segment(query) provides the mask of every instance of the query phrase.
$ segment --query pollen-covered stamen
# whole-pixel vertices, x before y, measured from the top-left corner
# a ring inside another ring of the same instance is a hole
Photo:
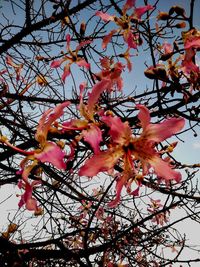
[[[13,145],[8,141],[7,137],[3,136],[0,136],[0,142],[5,144],[14,150],[20,153],[20,154],[27,155],[33,155],[34,153],[34,151],[26,151],[22,149],[20,149],[20,148]]]

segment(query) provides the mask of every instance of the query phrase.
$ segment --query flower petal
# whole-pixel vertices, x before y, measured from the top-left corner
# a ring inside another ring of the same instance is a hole
[[[158,124],[149,124],[143,133],[143,136],[147,138],[152,141],[159,142],[163,141],[168,138],[169,138],[180,131],[181,131],[184,126],[185,122],[186,121],[182,118],[170,118]]]
[[[77,44],[76,51],[77,52],[84,46],[88,44],[92,43],[92,40],[84,40],[86,41],[82,41],[78,46]]]
[[[85,164],[80,168],[79,173],[80,176],[86,176],[90,177],[94,176],[100,172],[107,171],[111,169],[116,163],[119,158],[123,155],[123,151],[118,149],[114,149],[116,150],[110,150],[103,152],[101,152],[98,154],[93,155],[90,159],[86,160]]]
[[[154,8],[154,7],[150,5],[146,5],[146,6],[135,8],[134,17],[134,18],[141,19],[141,16],[146,12],[149,10],[155,9]]]
[[[95,15],[100,17],[103,21],[107,22],[108,21],[114,21],[114,16],[108,14],[100,11],[97,11]]]
[[[103,37],[102,48],[105,49],[106,49],[106,48],[108,44],[111,40],[112,36],[116,33],[116,30],[112,30],[110,33]]]
[[[85,120],[76,119],[72,119],[72,120],[65,122],[62,124],[62,130],[63,132],[73,130],[82,130],[86,128],[87,128],[88,124],[89,123]]]
[[[63,152],[59,146],[52,142],[46,142],[44,149],[40,153],[36,153],[34,154],[35,158],[41,161],[42,162],[48,162],[55,166],[56,168],[65,170],[66,168],[66,164],[64,161],[64,157],[66,156],[65,152]]]
[[[116,196],[114,200],[112,200],[109,204],[108,202],[108,207],[110,208],[114,208],[119,204],[121,196],[121,192],[124,185],[124,181],[123,176],[121,178],[120,176],[116,183]]]
[[[80,67],[84,67],[89,70],[90,68],[90,63],[87,62],[83,59],[79,60],[75,63]]]
[[[127,10],[133,8],[131,7],[135,6],[135,4],[136,0],[127,0],[123,8],[123,13],[126,13]]]
[[[50,67],[52,68],[56,68],[60,67],[60,65],[66,60],[64,59],[59,59],[61,60],[56,60],[51,63]]]
[[[61,78],[64,83],[66,78],[66,77],[70,75],[71,71],[70,73],[70,66],[68,63],[66,66],[65,64],[64,71]]]
[[[33,210],[37,210],[37,200],[34,198],[32,197],[28,199],[27,200],[25,204],[26,205],[26,209],[32,211]]]
[[[191,40],[187,40],[184,45],[185,50],[186,49],[195,48],[199,48],[200,46],[200,36],[196,37],[195,37]]]
[[[69,50],[70,48],[71,37],[70,34],[67,34],[66,36],[66,40],[67,44],[66,49]]]
[[[180,172],[174,170],[170,167],[169,163],[163,160],[157,156],[153,156],[149,161],[149,162],[154,169],[154,170],[158,177],[159,177],[166,180],[164,181],[175,180],[176,182],[180,182],[181,178],[182,177]]]
[[[150,114],[148,108],[147,108],[143,105],[138,105],[140,104],[136,105],[136,109],[137,108],[141,111],[138,114],[138,118],[140,121],[143,129],[144,131],[149,124],[150,122]]]
[[[99,82],[93,86],[92,91],[89,97],[88,102],[88,110],[89,114],[93,114],[94,107],[98,100],[102,92],[108,88],[110,83],[110,80],[106,79],[103,79],[103,80]]]
[[[102,133],[100,129],[96,126],[94,125],[90,125],[90,128],[88,130],[84,130],[82,133],[84,137],[84,140],[89,143],[93,150],[95,154],[99,153],[100,152],[99,145],[102,140]]]

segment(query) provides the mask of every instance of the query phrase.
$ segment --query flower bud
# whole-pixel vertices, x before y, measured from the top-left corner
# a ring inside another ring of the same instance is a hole
[[[177,13],[176,14],[185,18],[186,17],[185,14],[185,9],[179,6],[172,6],[169,11],[169,14],[172,15],[173,13]]]
[[[178,23],[174,26],[179,29],[180,28],[185,28],[186,27],[186,23],[184,22],[180,22],[182,23]]]
[[[84,36],[86,28],[86,26],[85,22],[82,22],[80,26],[80,30],[79,31],[81,36]]]
[[[171,17],[170,16],[167,12],[159,12],[159,13],[157,17],[158,20],[167,20]]]

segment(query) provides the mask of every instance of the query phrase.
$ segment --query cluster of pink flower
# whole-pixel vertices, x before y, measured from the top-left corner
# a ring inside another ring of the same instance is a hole
[[[122,91],[123,83],[121,76],[122,71],[125,67],[121,62],[115,63],[107,57],[101,60],[102,71],[95,76],[98,81],[93,87],[88,97],[87,103],[83,102],[83,97],[86,84],[84,83],[80,85],[80,94],[78,107],[81,118],[71,119],[62,123],[57,121],[64,113],[64,109],[72,104],[68,101],[58,105],[54,108],[47,110],[42,116],[39,122],[36,130],[35,139],[39,144],[39,148],[31,151],[24,151],[12,145],[5,137],[0,137],[2,142],[26,156],[20,165],[21,169],[18,173],[22,178],[19,183],[19,187],[25,190],[19,203],[19,207],[25,205],[27,209],[33,210],[37,213],[41,212],[36,200],[32,195],[34,187],[42,183],[40,180],[29,182],[29,176],[33,170],[40,163],[49,163],[58,169],[65,171],[69,159],[73,158],[75,142],[71,142],[71,153],[67,156],[65,150],[65,145],[61,145],[53,141],[48,141],[48,132],[66,133],[70,131],[76,131],[76,142],[84,141],[89,144],[93,153],[91,157],[84,162],[78,173],[81,176],[93,177],[101,172],[105,172],[112,176],[116,181],[116,196],[114,200],[109,203],[109,207],[115,207],[120,201],[122,188],[125,187],[129,195],[138,195],[140,187],[145,176],[153,173],[161,180],[162,178],[167,184],[170,180],[181,181],[181,174],[174,170],[168,159],[162,158],[164,152],[158,150],[157,144],[181,131],[185,123],[183,118],[170,118],[158,123],[150,123],[150,111],[145,105],[138,104],[134,107],[139,110],[138,117],[142,131],[139,135],[134,135],[132,129],[127,121],[123,122],[120,117],[113,115],[112,111],[104,110],[98,101],[103,92],[110,92],[116,89]],[[119,30],[114,30],[102,40],[105,48],[115,32],[121,32],[125,41],[128,45],[128,49],[137,47],[139,38],[137,35],[133,35],[130,23],[133,19],[140,20],[141,16],[147,11],[152,9],[152,6],[148,6],[136,8],[135,1],[127,0],[122,10],[123,16],[120,18],[99,12],[96,13],[105,21],[113,21],[119,26]],[[70,73],[70,67],[73,62],[80,66],[89,69],[90,65],[83,59],[78,56],[78,52],[82,46],[90,43],[90,41],[84,42],[78,45],[73,53],[70,47],[70,36],[67,34],[67,50],[70,56],[65,56],[61,59],[52,62],[51,67],[59,67],[62,63],[70,61],[64,66],[64,72],[62,76],[63,82]],[[192,49],[198,45],[198,41],[193,40],[191,44],[185,41],[186,57],[190,54]],[[126,12],[132,8],[134,9],[132,15],[128,16]],[[132,182],[136,183],[137,188],[134,190],[131,189]],[[131,69],[129,60],[127,55],[128,69]],[[79,133],[77,137],[77,130]]]
[[[63,109],[69,106],[70,102],[65,102],[52,109],[47,110],[40,119],[35,136],[35,138],[40,145],[40,148],[32,151],[23,151],[14,147],[6,140],[3,142],[27,156],[21,163],[21,172],[22,180],[18,185],[25,190],[20,201],[19,206],[26,204],[27,209],[34,210],[38,209],[36,201],[32,196],[33,187],[40,181],[29,183],[27,178],[35,166],[40,162],[44,163],[46,162],[50,163],[58,169],[65,170],[66,166],[65,158],[66,154],[61,147],[54,142],[46,140],[48,133],[52,128],[56,131],[65,132],[75,130],[80,132],[78,140],[84,139],[84,141],[89,143],[94,153],[83,165],[79,171],[79,176],[85,176],[92,177],[96,175],[100,172],[107,172],[116,177],[116,198],[109,204],[110,208],[115,206],[119,203],[122,188],[125,186],[129,194],[138,194],[138,190],[131,192],[130,186],[134,180],[140,186],[143,177],[151,172],[153,167],[155,173],[158,177],[167,181],[174,179],[178,183],[181,178],[181,174],[173,169],[167,160],[161,158],[161,154],[156,148],[156,144],[163,141],[168,138],[177,133],[184,127],[184,118],[170,118],[160,123],[156,124],[150,123],[150,115],[149,110],[144,106],[139,104],[135,107],[140,110],[138,116],[143,130],[140,136],[134,136],[128,122],[123,122],[120,118],[102,110],[99,113],[100,118],[97,123],[94,118],[96,113],[95,107],[101,92],[108,89],[110,80],[104,79],[94,86],[88,100],[88,104],[83,104],[81,98],[79,108],[84,119],[74,119],[60,124],[55,122],[63,113]],[[110,127],[106,138],[109,142],[104,143],[102,133],[106,127]],[[115,172],[115,164],[120,164],[121,172]],[[103,151],[102,149],[100,143],[103,142]]]
[[[183,93],[186,100],[187,100],[189,94],[193,93],[193,90],[198,89],[200,78],[200,69],[198,65],[195,61],[197,60],[196,55],[197,50],[200,49],[200,31],[196,30],[197,29],[193,29],[187,32],[182,32],[182,36],[184,47],[184,55],[181,55],[173,59],[173,55],[175,55],[176,51],[170,43],[164,43],[161,47],[162,55],[160,59],[164,61],[155,66],[151,66],[146,69],[145,74],[148,78],[161,80],[163,83],[163,88],[167,84],[175,84],[177,88],[173,88],[176,89]],[[181,79],[187,80],[190,85],[188,94],[185,94],[184,90],[180,90],[180,83]],[[164,62],[167,61],[167,64]]]

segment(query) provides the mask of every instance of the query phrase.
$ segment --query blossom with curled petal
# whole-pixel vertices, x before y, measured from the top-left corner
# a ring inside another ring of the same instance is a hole
[[[63,115],[64,108],[69,106],[70,102],[67,101],[58,105],[54,108],[49,109],[45,112],[43,114],[39,121],[36,131],[35,138],[39,144],[39,148],[32,151],[28,151],[20,150],[13,146],[13,149],[17,150],[20,153],[26,155],[26,158],[22,160],[20,165],[21,167],[21,174],[23,179],[27,181],[29,175],[33,168],[37,165],[39,161],[43,163],[47,162],[50,163],[57,168],[62,170],[66,169],[66,164],[64,161],[66,154],[56,143],[47,140],[48,132],[52,130],[53,124],[59,117]]]
[[[70,45],[71,38],[69,34],[67,34],[66,37],[67,45],[66,47],[69,54],[69,57],[68,55],[64,55],[60,60],[56,60],[51,63],[51,67],[53,68],[57,68],[61,66],[61,64],[67,61],[68,62],[64,67],[64,71],[62,75],[62,79],[64,83],[66,78],[66,77],[70,75],[70,68],[71,64],[75,63],[80,67],[85,67],[87,70],[90,69],[90,64],[83,58],[78,55],[79,50],[84,46],[92,42],[88,40],[82,42],[76,47],[75,51],[72,51]]]
[[[107,47],[108,44],[112,38],[114,34],[118,33],[122,33],[124,40],[128,45],[129,48],[133,48],[136,49],[139,43],[139,37],[138,35],[133,33],[132,26],[131,24],[132,20],[140,20],[143,14],[149,10],[153,10],[153,6],[149,5],[144,6],[136,8],[135,5],[135,1],[127,0],[125,4],[122,9],[122,15],[123,16],[119,17],[112,15],[110,15],[101,11],[96,11],[96,16],[99,16],[102,20],[106,22],[111,21],[115,23],[118,27],[117,29],[111,30],[111,32],[103,38],[103,40],[102,45],[103,49]],[[129,10],[134,7],[133,13],[129,16],[127,13],[128,9]]]
[[[122,91],[123,85],[123,80],[121,76],[122,73],[125,67],[121,62],[113,63],[115,62],[111,59],[107,57],[103,57],[105,58],[100,59],[101,66],[102,68],[101,72],[95,74],[96,79],[101,81],[106,80],[107,82],[107,91],[110,92],[114,90],[114,88],[116,88],[120,91]],[[109,80],[109,84],[108,82]]]
[[[84,104],[83,97],[83,92],[86,86],[86,84],[81,84],[80,87],[80,95],[79,100],[80,98],[79,109],[80,113],[83,118],[79,119],[72,119],[69,121],[64,122],[60,127],[61,127],[63,132],[74,130],[80,131],[79,138],[78,136],[79,141],[83,138],[91,147],[93,151],[95,154],[99,153],[100,149],[99,148],[100,143],[102,140],[102,132],[99,127],[99,123],[95,121],[94,116],[96,112],[95,108],[99,98],[103,91],[107,90],[107,88],[109,88],[110,81],[107,79],[102,79],[104,80],[100,81],[94,85],[90,94],[89,95],[87,104]]]
[[[196,53],[196,51],[195,50],[200,48],[200,31],[196,30],[197,29],[193,29],[187,32],[183,32],[182,35],[183,40],[184,44],[185,54],[182,63],[182,70],[186,76],[187,76],[189,81],[192,85],[191,84],[191,89],[194,89],[196,85],[198,82],[200,75],[200,69],[198,65],[196,64],[195,64],[194,60]]]
[[[69,106],[71,102],[67,101],[58,105],[54,108],[49,109],[45,112],[44,113],[40,119],[37,127],[35,137],[36,141],[38,141],[40,146],[39,149],[35,149],[34,151],[30,151],[31,155],[30,155],[25,159],[22,162],[25,167],[22,172],[26,172],[26,176],[22,173],[22,177],[24,177],[28,177],[27,172],[27,168],[33,169],[30,167],[35,164],[35,161],[39,161],[43,163],[47,162],[50,163],[57,168],[62,170],[66,169],[66,164],[64,161],[66,154],[57,144],[51,141],[47,141],[47,136],[49,132],[53,130],[55,131],[56,130],[55,126],[53,129],[53,124],[54,124],[56,120],[62,116],[64,112],[64,108]],[[25,164],[30,161],[34,161],[33,162],[30,166],[30,164],[27,165]]]
[[[141,178],[139,174],[139,170],[142,169],[143,176],[151,172],[152,166],[155,172],[159,179],[163,179],[167,182],[170,180],[180,181],[181,175],[179,172],[172,169],[168,162],[162,159],[160,154],[156,149],[156,144],[163,141],[177,133],[184,127],[184,118],[170,118],[160,123],[156,124],[150,123],[150,114],[148,109],[142,105],[135,106],[139,109],[138,120],[139,118],[143,130],[139,137],[136,137],[132,135],[130,127],[127,122],[122,122],[120,118],[117,117],[107,116],[102,117],[102,121],[110,128],[109,133],[111,140],[107,149],[96,154],[86,161],[84,165],[80,168],[79,173],[80,176],[94,176],[103,171],[111,171],[117,163],[122,162],[121,165],[122,170],[117,179],[116,190],[116,199],[109,206],[115,206],[119,203],[121,191],[124,185],[128,185],[130,192],[130,187],[129,179],[137,180],[137,176]],[[137,192],[133,192],[133,194],[137,194]]]
[[[43,147],[45,144],[47,137],[47,135],[49,131],[53,125],[54,122],[63,115],[63,112],[64,108],[69,106],[71,102],[67,101],[60,104],[53,108],[51,108],[44,112],[42,116],[39,121],[36,131],[35,138],[40,144]]]
[[[19,81],[20,79],[20,74],[22,70],[23,66],[23,64],[18,64],[14,63],[12,58],[8,55],[6,57],[6,64],[14,68],[14,69],[16,73],[16,80]]]
[[[21,198],[18,204],[19,208],[21,208],[24,204],[28,210],[38,212],[40,211],[40,209],[37,204],[37,201],[32,195],[33,190],[36,186],[41,184],[41,181],[34,181],[31,183],[30,183],[26,181],[20,180],[18,184],[18,186],[21,190],[22,187],[25,191],[24,194],[21,195]]]

